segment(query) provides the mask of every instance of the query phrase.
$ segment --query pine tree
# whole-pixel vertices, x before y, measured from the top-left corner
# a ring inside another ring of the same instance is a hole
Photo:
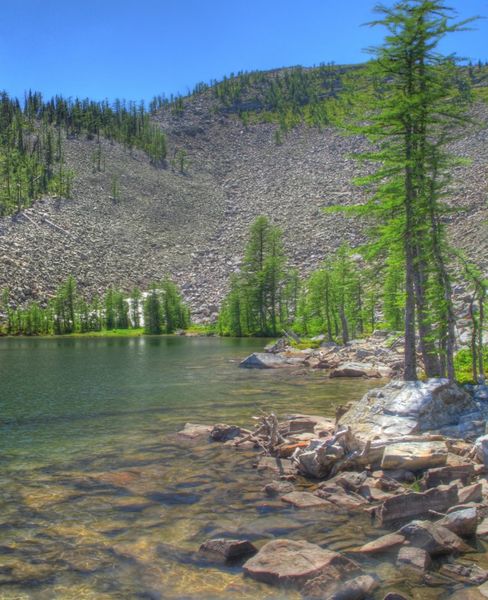
[[[405,308],[404,312],[405,354],[404,375],[407,380],[417,379],[416,332],[427,377],[443,375],[453,378],[453,315],[449,274],[447,269],[441,200],[449,180],[448,168],[453,163],[445,148],[457,126],[465,121],[466,87],[459,85],[459,75],[452,57],[443,57],[437,51],[438,44],[446,34],[463,29],[466,23],[451,23],[451,10],[437,0],[402,0],[390,8],[381,5],[376,9],[383,18],[371,24],[386,27],[388,34],[383,45],[373,50],[375,58],[369,69],[369,77],[379,85],[368,91],[369,96],[361,96],[360,103],[366,109],[354,131],[368,136],[376,145],[376,149],[362,155],[362,159],[378,163],[377,171],[359,182],[373,190],[371,200],[356,212],[375,219],[377,224],[374,243],[377,251],[395,257],[405,274]],[[440,326],[435,323],[442,313]]]
[[[153,284],[148,295],[145,300],[144,305],[144,321],[145,333],[150,334],[162,334],[162,321],[163,319],[160,293],[156,286]]]

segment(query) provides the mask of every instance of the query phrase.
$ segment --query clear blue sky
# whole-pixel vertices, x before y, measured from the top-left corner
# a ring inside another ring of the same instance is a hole
[[[373,0],[249,0],[236,2],[228,0],[0,0],[0,87],[12,95],[22,97],[25,89],[39,90],[47,96],[57,94],[102,99],[106,98],[149,99],[156,94],[184,93],[197,82],[215,79],[240,70],[266,69],[300,64],[308,66],[322,62],[352,63],[366,60],[363,48],[381,41],[381,30],[360,26],[372,18]],[[454,34],[443,49],[476,60],[488,60],[488,20],[478,22],[476,31]],[[448,4],[457,10],[460,17],[476,15],[488,16],[488,0],[447,0]]]

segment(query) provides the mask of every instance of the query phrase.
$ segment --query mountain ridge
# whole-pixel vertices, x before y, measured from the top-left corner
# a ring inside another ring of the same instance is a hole
[[[95,141],[81,137],[64,140],[65,164],[75,171],[72,199],[44,198],[19,215],[0,218],[0,289],[8,285],[15,303],[46,299],[66,276],[73,274],[86,296],[104,291],[111,283],[127,291],[134,286],[144,287],[168,274],[178,283],[198,320],[213,317],[225,292],[229,275],[237,270],[249,225],[258,214],[266,214],[284,230],[284,243],[291,262],[304,274],[316,267],[327,252],[331,252],[344,240],[355,246],[363,241],[364,224],[340,214],[325,214],[320,208],[338,202],[349,203],[363,200],[364,191],[354,186],[351,180],[365,171],[350,155],[368,146],[363,138],[346,136],[332,126],[319,128],[300,124],[277,136],[278,123],[255,120],[245,123],[236,110],[223,112],[212,88],[184,99],[178,112],[169,104],[157,110],[152,119],[167,135],[168,159],[165,169],[154,165],[142,151],[124,149],[119,143],[100,140],[105,169],[99,173],[94,167]],[[488,106],[478,102],[472,112],[485,127],[470,131],[453,145],[453,152],[471,160],[471,164],[456,168],[451,202],[461,206],[461,212],[448,217],[451,241],[487,270],[488,236],[486,229],[488,186]],[[114,181],[119,192],[113,199]]]

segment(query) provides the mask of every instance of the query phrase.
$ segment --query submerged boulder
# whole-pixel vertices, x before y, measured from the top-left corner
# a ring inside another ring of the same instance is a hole
[[[205,436],[208,436],[212,430],[212,426],[190,423],[186,423],[183,429],[179,431],[177,435],[184,438],[190,439],[194,439]]]
[[[220,538],[208,540],[201,545],[199,549],[199,552],[211,559],[227,561],[234,561],[247,556],[253,555],[257,553],[257,548],[248,540],[240,540]]]
[[[269,542],[262,547],[258,553],[243,565],[244,572],[253,579],[270,584],[277,585],[291,586],[300,588],[308,581],[321,575],[326,575],[331,579],[340,580],[346,573],[355,572],[359,568],[355,563],[338,553],[330,550],[326,550],[317,545],[301,540],[278,539]]]
[[[380,586],[378,577],[369,575],[360,575],[347,581],[336,581],[332,580],[326,576],[320,576],[307,583],[303,589],[302,592],[306,600],[364,600],[371,597],[372,593]]]

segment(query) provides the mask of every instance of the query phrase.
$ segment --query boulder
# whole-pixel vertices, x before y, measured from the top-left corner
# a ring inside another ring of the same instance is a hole
[[[286,350],[288,345],[288,341],[286,337],[283,337],[273,342],[271,342],[265,346],[264,351],[267,353],[275,353],[282,352]]]
[[[483,538],[488,538],[488,517],[485,517],[478,525],[476,531],[476,535]]]
[[[467,504],[472,502],[477,503],[482,501],[482,483],[477,483],[469,486],[463,487],[458,490],[458,500],[459,504]]]
[[[240,559],[247,556],[253,555],[257,553],[257,548],[248,540],[240,540],[220,538],[208,540],[201,545],[198,551],[210,558],[227,561],[232,561]]]
[[[266,353],[253,353],[241,362],[239,365],[242,368],[268,369],[295,366],[303,364],[303,358],[286,358],[278,354]]]
[[[231,426],[224,424],[216,424],[212,429],[210,433],[210,437],[215,441],[224,442],[231,440],[241,435],[241,429],[237,426]]]
[[[395,496],[385,500],[377,512],[377,517],[381,523],[389,523],[396,520],[405,519],[427,514],[431,511],[442,512],[446,512],[448,508],[458,503],[458,489],[456,485],[449,486],[440,486],[430,489],[425,492],[412,492]]]
[[[273,481],[265,485],[263,489],[267,496],[272,497],[279,496],[277,495],[287,494],[294,491],[294,485],[287,481]]]
[[[330,502],[319,497],[313,494],[308,492],[293,491],[281,497],[281,500],[286,503],[292,505],[296,508],[322,508],[331,506]]]
[[[455,563],[446,563],[441,566],[439,573],[456,580],[457,582],[473,585],[478,585],[482,584],[488,580],[488,571],[473,563],[469,565],[463,565]]]
[[[345,582],[333,581],[325,576],[318,577],[307,583],[302,590],[302,594],[306,600],[364,600],[371,597],[372,593],[379,587],[379,583],[378,578],[370,575],[361,575]]]
[[[289,434],[304,433],[314,433],[314,429],[318,421],[310,417],[300,416],[290,418],[289,423]]]
[[[475,473],[474,466],[472,463],[468,463],[455,466],[448,466],[437,468],[433,468],[426,471],[423,476],[421,483],[422,488],[425,489],[431,488],[443,484],[449,484],[456,480],[460,480],[465,485],[469,484],[473,478]]]
[[[475,535],[477,530],[478,522],[477,510],[474,508],[468,508],[460,510],[448,514],[440,520],[435,523],[444,527],[459,536],[464,537],[469,537]]]
[[[391,444],[386,446],[384,452],[381,464],[381,469],[405,469],[410,471],[414,471],[442,466],[446,464],[448,450],[445,442],[439,441],[427,441],[425,442],[416,442]]]
[[[484,435],[477,438],[474,444],[476,455],[479,461],[488,467],[488,435]]]
[[[185,438],[191,439],[195,439],[199,437],[208,436],[212,430],[211,426],[190,423],[186,423],[182,431],[178,431],[178,436]]]
[[[354,428],[354,432],[364,439],[371,439],[378,435],[382,437],[390,437],[406,435],[431,430],[436,430],[449,425],[457,425],[469,415],[473,418],[482,418],[479,408],[470,395],[461,387],[444,379],[431,379],[425,382],[414,382],[394,381],[383,387],[371,390],[342,417],[341,424],[349,424]]]
[[[444,527],[435,523],[428,521],[413,521],[400,529],[399,533],[404,536],[411,546],[421,548],[427,552],[432,556],[466,552],[471,549],[458,536]]]
[[[358,493],[365,482],[367,478],[367,471],[359,472],[350,471],[341,473],[324,483],[319,485],[320,488],[323,488],[332,484],[341,486],[345,491],[350,491]]]
[[[379,554],[389,552],[393,549],[397,548],[405,542],[405,536],[398,533],[391,533],[380,537],[370,542],[365,544],[356,551],[363,554]]]
[[[342,509],[351,510],[358,509],[369,502],[363,497],[353,492],[346,492],[343,488],[336,484],[331,485],[325,485],[314,492],[315,495],[333,504]]]
[[[278,476],[282,479],[295,479],[296,473],[296,468],[294,464],[291,460],[278,458],[276,457],[262,456],[257,463],[257,469],[259,472],[270,473],[274,476]]]
[[[333,551],[323,549],[317,545],[301,540],[276,539],[265,544],[256,555],[247,561],[243,566],[244,572],[249,576],[259,581],[274,585],[283,585],[301,588],[308,581],[320,575],[325,575],[332,579],[341,579],[348,573],[352,573],[358,569],[356,563]]]
[[[381,376],[377,368],[371,364],[367,363],[352,362],[348,362],[338,365],[330,374],[330,378],[343,377],[369,377],[379,378]]]
[[[431,559],[428,553],[421,548],[408,546],[403,546],[399,551],[397,558],[397,564],[400,566],[404,566],[416,569],[417,570],[423,571],[427,570],[431,563]]]

